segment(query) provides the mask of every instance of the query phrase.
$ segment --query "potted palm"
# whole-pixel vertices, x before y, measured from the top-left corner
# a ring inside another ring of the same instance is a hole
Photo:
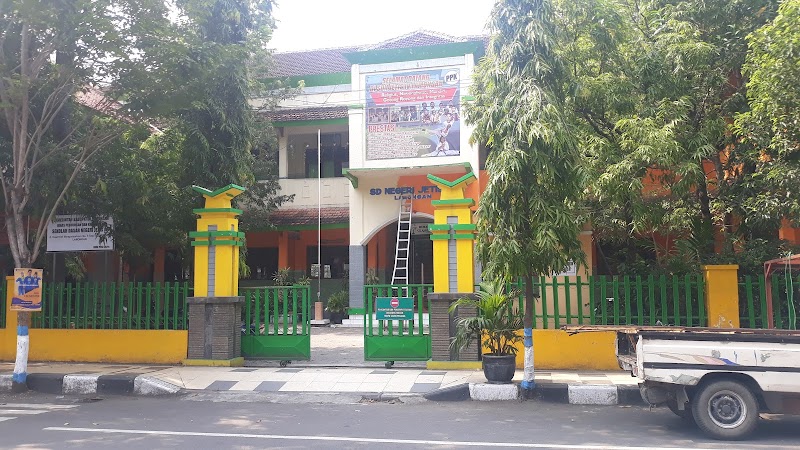
[[[336,324],[341,324],[344,317],[347,312],[349,305],[349,292],[345,290],[336,292],[330,296],[327,302],[326,309],[330,314],[331,323]]]
[[[450,347],[461,351],[469,348],[473,342],[480,341],[484,351],[482,355],[482,365],[485,377],[489,383],[510,383],[513,378],[516,367],[515,361],[518,348],[516,344],[522,342],[521,330],[523,325],[521,316],[514,311],[513,305],[514,295],[506,291],[503,281],[482,282],[474,297],[464,297],[451,304],[450,310],[451,314],[458,308],[474,308],[477,313],[475,317],[458,317],[456,321],[456,332]]]

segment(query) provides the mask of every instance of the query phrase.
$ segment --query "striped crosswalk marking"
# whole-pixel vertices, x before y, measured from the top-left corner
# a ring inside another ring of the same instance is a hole
[[[0,422],[8,421],[18,418],[18,416],[26,416],[42,414],[47,412],[64,411],[77,407],[77,405],[67,405],[49,404],[45,403],[39,404],[33,403],[29,404],[25,403],[6,403],[4,404],[0,404]]]

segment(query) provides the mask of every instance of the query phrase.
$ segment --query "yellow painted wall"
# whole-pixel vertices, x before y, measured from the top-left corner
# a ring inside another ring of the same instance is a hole
[[[705,265],[703,269],[706,286],[706,308],[708,320],[708,327],[717,328],[738,328],[740,324],[739,312],[738,271],[738,265]]]
[[[188,332],[184,330],[103,330],[55,329],[33,329],[29,330],[30,340],[29,360],[34,361],[131,363],[166,364],[178,364],[187,357],[188,339]],[[0,329],[0,360],[13,361],[16,353],[17,313],[9,310],[14,289],[8,289],[6,303],[6,329]],[[13,277],[8,277],[10,283],[13,287]]]
[[[580,370],[607,371],[620,370],[615,354],[615,332],[589,332],[572,335],[560,330],[535,330],[533,332],[534,356],[535,370]],[[516,364],[519,369],[524,367],[524,358],[523,343],[519,342],[517,346]]]

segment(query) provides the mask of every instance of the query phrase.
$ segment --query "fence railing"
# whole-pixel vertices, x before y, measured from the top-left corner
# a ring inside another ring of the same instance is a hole
[[[43,311],[32,314],[32,328],[61,329],[102,329],[125,330],[187,330],[187,318],[186,297],[190,295],[191,289],[188,282],[139,283],[103,283],[85,282],[83,283],[44,283],[43,288]]]
[[[764,275],[752,276],[746,275],[739,278],[739,292],[740,326],[744,328],[767,328],[769,322],[767,288],[767,283],[770,283],[773,312],[773,324],[776,329],[797,329],[797,312],[800,308],[800,275],[787,277],[783,274],[772,274],[768,282]]]
[[[242,311],[243,328],[242,333],[246,336],[285,335],[308,335],[310,331],[310,286],[281,286],[275,287],[241,288],[238,293],[246,299]]]

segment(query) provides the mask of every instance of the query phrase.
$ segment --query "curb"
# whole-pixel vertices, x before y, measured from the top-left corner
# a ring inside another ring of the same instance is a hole
[[[42,393],[54,394],[83,395],[128,395],[151,396],[174,395],[180,391],[179,387],[160,379],[144,375],[132,374],[118,374],[98,375],[76,374],[38,373],[32,373],[27,375],[26,383],[29,390]],[[0,392],[11,392],[11,375],[0,375]]]
[[[635,406],[647,406],[640,394],[638,386],[624,385],[597,385],[550,383],[540,383],[531,391],[523,390],[516,384],[464,383],[434,390],[423,395],[425,399],[435,401],[462,401],[467,400],[480,401],[537,400],[545,402],[579,405],[612,405]]]

